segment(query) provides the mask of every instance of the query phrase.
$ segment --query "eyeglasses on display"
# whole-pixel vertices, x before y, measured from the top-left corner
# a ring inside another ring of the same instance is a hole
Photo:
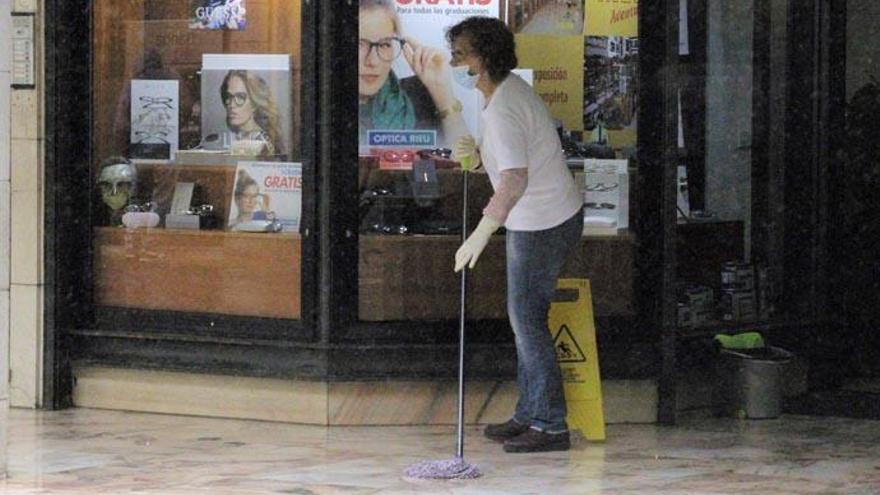
[[[374,233],[390,235],[406,235],[410,233],[410,229],[406,224],[387,223],[376,223],[365,226],[361,230],[362,233]]]
[[[139,130],[134,133],[136,137],[138,143],[144,142],[157,141],[165,144],[169,144],[168,137],[168,132],[163,130]]]
[[[382,152],[381,159],[388,162],[412,162],[414,159],[414,155],[413,151],[409,150],[392,150],[386,150]]]
[[[141,103],[142,108],[162,108],[173,109],[172,105],[173,99],[170,97],[162,97],[144,96],[140,96],[139,100]]]
[[[606,192],[611,191],[617,188],[619,184],[615,183],[608,184],[602,183],[598,183],[594,184],[590,184],[586,185],[585,190],[595,192]]]
[[[383,187],[375,187],[364,192],[364,197],[388,196],[394,193],[391,190]]]
[[[184,212],[184,214],[191,215],[208,216],[213,214],[214,210],[214,206],[210,204],[204,204],[197,206],[193,206]]]
[[[616,205],[609,203],[605,203],[587,202],[583,205],[588,209],[601,210],[606,209],[611,210],[616,208]]]
[[[420,158],[424,159],[441,158],[450,158],[451,156],[452,150],[448,148],[436,148],[432,149],[422,149],[417,152]]]
[[[123,211],[126,213],[141,212],[150,212],[155,209],[155,205],[152,201],[148,201],[140,204],[133,203],[126,206]]]
[[[400,55],[402,48],[406,43],[404,39],[396,37],[387,37],[374,42],[363,38],[359,39],[359,58],[364,59],[369,57],[371,51],[375,49],[376,55],[382,60],[386,62],[390,62],[394,60]]]

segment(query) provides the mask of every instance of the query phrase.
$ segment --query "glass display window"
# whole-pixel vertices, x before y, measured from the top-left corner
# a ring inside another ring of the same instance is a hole
[[[455,253],[462,241],[463,224],[472,232],[494,192],[486,173],[472,173],[466,191],[460,167],[451,154],[461,136],[470,135],[479,143],[484,132],[480,115],[487,104],[482,93],[461,83],[453,68],[465,55],[450,46],[445,34],[449,28],[471,16],[495,17],[506,23],[515,37],[517,66],[513,73],[527,82],[542,99],[555,124],[565,159],[584,198],[585,227],[581,244],[563,273],[563,277],[592,278],[598,315],[625,319],[634,315],[634,230],[630,230],[629,159],[636,154],[637,135],[639,42],[634,0],[623,0],[613,7],[597,1],[555,1],[519,2],[487,0],[452,9],[427,9],[404,7],[404,2],[363,0],[359,2],[358,33],[359,150],[358,173],[358,319],[362,322],[455,321],[460,311],[460,276],[453,271]],[[506,321],[506,236],[503,228],[492,237],[469,284],[469,291],[474,302],[468,309],[468,319]],[[592,15],[600,19],[588,26],[584,21]],[[614,173],[595,174],[597,166]]]
[[[303,207],[300,91],[301,83],[301,2],[281,0],[138,0],[124,1],[99,0],[93,3],[91,143],[93,196],[94,296],[97,307],[132,315],[142,310],[298,320],[301,315],[301,222]]]

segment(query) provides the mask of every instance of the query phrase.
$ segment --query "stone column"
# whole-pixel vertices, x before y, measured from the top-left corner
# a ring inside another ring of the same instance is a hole
[[[9,367],[11,371],[9,377],[8,400],[11,407],[35,408],[40,406],[42,399],[43,294],[44,286],[43,278],[44,170],[43,94],[44,90],[43,77],[44,42],[41,3],[36,0],[1,0],[13,13],[34,14],[34,56],[35,88],[13,88],[9,98],[10,118],[9,133],[9,174],[10,194],[8,214],[10,221],[9,278]],[[10,29],[4,29],[2,36],[7,37]],[[5,40],[2,46],[8,47],[12,44]]]
[[[10,310],[10,279],[9,275],[10,255],[10,198],[11,194],[10,173],[10,106],[11,22],[11,0],[0,0],[0,480],[6,476],[6,437],[8,402],[8,382],[9,370],[8,353]]]

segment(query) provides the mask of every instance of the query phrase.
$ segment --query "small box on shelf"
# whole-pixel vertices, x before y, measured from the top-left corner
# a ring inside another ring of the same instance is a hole
[[[752,264],[736,261],[727,261],[722,264],[721,271],[721,283],[722,289],[733,290],[753,290],[755,286],[754,268]]]
[[[584,217],[585,227],[603,229],[628,229],[629,209],[629,183],[628,160],[608,160],[584,159],[584,180],[582,184],[584,203]]]
[[[727,261],[722,264],[720,273],[721,283],[721,306],[722,320],[730,322],[752,322],[758,320],[758,302],[755,289],[755,273],[754,266],[750,263],[738,261]]]
[[[189,229],[198,230],[200,227],[200,219],[199,215],[169,213],[165,217],[165,227],[169,229]]]
[[[747,290],[723,289],[721,293],[720,304],[721,308],[722,320],[729,322],[740,322],[744,323],[757,321],[757,304],[754,289]]]
[[[681,289],[679,293],[678,312],[678,325],[681,327],[697,327],[707,325],[716,321],[716,308],[714,294],[711,288],[697,284],[689,284]]]

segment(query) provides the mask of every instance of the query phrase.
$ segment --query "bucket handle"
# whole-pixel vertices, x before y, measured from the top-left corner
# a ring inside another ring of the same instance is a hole
[[[744,353],[738,351],[734,349],[722,349],[721,352],[727,354],[734,355],[741,358],[759,361],[788,362],[793,358],[793,354],[781,348],[773,346],[767,346],[775,353],[780,354],[770,359],[757,357]]]

